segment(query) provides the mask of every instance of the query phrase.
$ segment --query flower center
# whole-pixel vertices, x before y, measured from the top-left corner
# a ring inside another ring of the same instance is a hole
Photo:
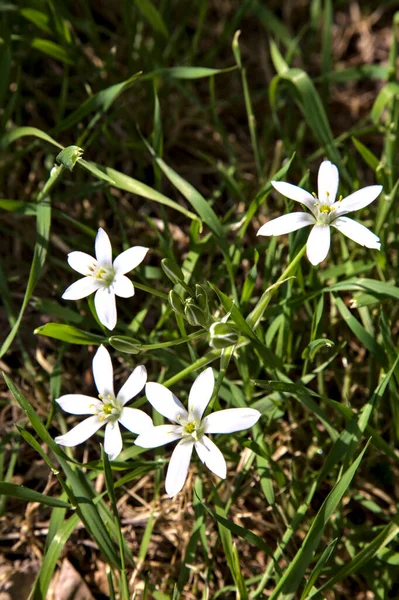
[[[115,271],[112,265],[102,265],[94,264],[89,266],[89,271],[88,275],[101,282],[105,287],[109,287],[113,283],[115,276]]]
[[[190,422],[185,425],[184,429],[187,433],[192,434],[196,429],[196,423],[194,422]]]
[[[203,429],[201,426],[201,422],[193,421],[186,423],[183,427],[183,436],[185,437],[189,437],[189,436],[193,437],[195,441],[198,441],[200,437],[201,437],[203,433]]]
[[[109,395],[105,398],[100,396],[99,397],[103,402],[103,404],[99,406],[95,406],[93,413],[96,417],[97,415],[102,422],[104,420],[113,422],[118,420],[121,414],[122,409],[111,395]]]
[[[319,207],[319,211],[322,213],[324,213],[328,214],[333,210],[329,205],[325,204]]]

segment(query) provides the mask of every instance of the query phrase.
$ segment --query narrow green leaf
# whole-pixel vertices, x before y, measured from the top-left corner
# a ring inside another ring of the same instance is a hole
[[[20,14],[26,19],[34,24],[42,30],[49,34],[53,34],[50,25],[50,19],[49,15],[41,11],[31,8],[27,7],[20,10]]]
[[[376,171],[380,161],[367,147],[354,137],[352,137],[353,143],[357,150],[364,160],[373,171]]]
[[[46,133],[39,129],[34,127],[18,127],[8,132],[1,138],[0,143],[0,150],[4,150],[13,142],[22,137],[31,136],[44,140],[56,147],[62,150],[63,146]]]
[[[0,481],[0,495],[5,495],[24,500],[28,502],[37,502],[48,506],[64,508],[68,509],[71,508],[70,504],[61,500],[49,496],[30,489],[21,485]]]
[[[66,543],[79,523],[79,515],[73,515],[60,527],[48,548],[42,561],[40,569],[30,594],[28,600],[46,600],[48,589],[50,585],[56,565],[61,553],[65,548]]]
[[[218,69],[203,67],[193,67],[179,66],[168,68],[162,68],[146,74],[142,78],[143,80],[150,79],[161,76],[177,79],[190,80],[206,78],[236,70],[237,68],[234,64],[234,66],[222,69]]]
[[[31,43],[31,48],[38,50],[42,53],[47,55],[54,59],[65,63],[69,65],[73,65],[73,60],[69,56],[64,47],[50,40],[45,39],[41,38],[34,38]]]
[[[351,313],[341,298],[334,296],[335,303],[342,317],[358,340],[363,344],[385,368],[387,365],[386,355],[383,348],[365,329],[361,324]]]
[[[198,216],[182,207],[181,205],[165,196],[161,193],[141,182],[131,177],[109,167],[102,167],[94,163],[89,163],[103,172],[112,180],[115,187],[131,193],[157,202],[170,207],[183,214],[190,219],[201,222]]]
[[[22,305],[18,316],[10,332],[0,348],[0,357],[4,355],[12,343],[18,331],[22,318],[39,278],[46,259],[50,232],[51,216],[51,206],[48,198],[44,201],[37,204],[37,236],[35,245],[33,258],[30,270],[29,277]],[[50,176],[49,182],[54,181],[58,178],[58,171]]]
[[[169,38],[169,33],[163,19],[161,14],[154,4],[149,0],[134,0],[135,3],[140,12],[155,31],[161,34],[166,38]]]
[[[109,110],[113,103],[121,94],[132,86],[141,75],[140,71],[130,77],[126,80],[111,86],[92,95],[84,102],[72,113],[61,122],[54,130],[58,132],[70,129],[77,123],[81,122],[86,116],[93,112],[105,113]]]
[[[357,553],[353,559],[348,562],[330,579],[317,590],[308,596],[307,600],[310,600],[316,596],[319,596],[323,590],[332,588],[337,582],[341,581],[350,575],[357,573],[361,569],[387,545],[399,534],[399,518],[397,515],[373,540]]]
[[[270,596],[270,600],[292,600],[301,584],[306,569],[312,560],[315,552],[319,544],[325,527],[349,486],[361,462],[368,445],[367,445],[335,485],[323,503],[312,523],[304,541]]]
[[[65,489],[71,497],[71,501],[76,504],[76,510],[91,536],[96,542],[109,563],[120,569],[120,562],[107,528],[96,507],[93,501],[95,493],[90,484],[81,470],[72,468],[68,459],[60,447],[54,441],[41,421],[37,413],[21,392],[4,372],[3,376],[9,389],[29,419],[36,433],[49,447],[56,456],[66,477]]]
[[[373,107],[371,111],[371,117],[372,121],[376,124],[380,121],[382,115],[386,107],[392,103],[395,97],[399,97],[399,84],[395,82],[388,82],[382,89],[379,93],[374,103]]]
[[[74,326],[70,325],[54,323],[48,323],[35,329],[34,333],[37,335],[41,335],[74,344],[87,345],[92,344],[99,345],[108,342],[108,337],[98,335],[79,329]]]
[[[273,553],[271,549],[259,536],[255,534],[251,531],[240,526],[236,524],[232,521],[214,511],[203,502],[199,499],[204,509],[219,523],[231,533],[249,542],[259,549],[266,553],[268,556],[272,556]]]

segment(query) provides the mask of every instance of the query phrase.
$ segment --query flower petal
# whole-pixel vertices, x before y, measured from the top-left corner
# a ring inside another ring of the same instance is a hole
[[[140,392],[144,387],[146,383],[147,379],[147,372],[145,366],[137,366],[133,371],[124,384],[117,395],[117,400],[124,405]]]
[[[95,306],[98,317],[101,323],[110,330],[114,329],[116,325],[117,319],[115,296],[114,292],[112,288],[101,288],[96,292],[95,297]]]
[[[97,260],[101,265],[112,265],[112,250],[111,243],[109,237],[105,231],[99,227],[95,242],[95,252]]]
[[[315,225],[312,229],[307,242],[307,255],[309,260],[313,265],[317,265],[325,259],[328,253],[330,246],[330,227],[327,225]]]
[[[113,368],[110,355],[104,345],[100,345],[93,359],[92,364],[93,376],[99,395],[105,398],[108,396],[114,397],[113,372]]]
[[[209,415],[203,420],[203,424],[205,433],[230,433],[243,430],[252,427],[260,418],[261,414],[258,410],[249,408],[234,408],[232,409],[222,410]]]
[[[335,203],[336,214],[339,216],[358,210],[367,206],[373,202],[379,195],[382,191],[383,187],[380,185],[374,185],[372,186],[368,186],[355,192],[348,196],[340,202]]]
[[[214,385],[214,375],[211,367],[209,367],[198,376],[197,376],[190,390],[188,404],[190,412],[195,420],[201,420],[203,414],[212,396]],[[188,420],[192,420],[191,415]]]
[[[257,233],[257,235],[274,236],[286,234],[297,230],[309,225],[315,225],[315,220],[313,216],[307,213],[301,212],[287,214],[272,220],[262,226]]]
[[[135,441],[135,445],[146,448],[155,448],[179,439],[182,437],[182,427],[176,425],[169,424],[165,425],[156,426],[145,431],[139,435]]]
[[[381,244],[379,238],[365,226],[347,217],[339,217],[330,224],[333,226],[349,238],[359,244],[368,248],[380,250]]]
[[[64,446],[71,447],[81,444],[94,434],[105,423],[96,416],[91,416],[80,423],[64,435],[58,436],[55,438],[55,442],[60,445]]]
[[[109,460],[111,461],[118,457],[122,450],[123,445],[122,438],[118,422],[108,422],[105,429],[104,450],[108,456]]]
[[[280,193],[290,199],[298,202],[304,205],[310,209],[314,206],[315,202],[315,198],[310,193],[303,189],[299,187],[289,183],[277,181],[271,181],[273,187]]]
[[[90,268],[97,267],[97,261],[91,256],[86,253],[78,251],[73,252],[69,253],[67,259],[69,264],[74,270],[83,275],[88,276],[90,275]]]
[[[138,409],[128,407],[124,407],[119,418],[119,422],[127,429],[132,432],[136,434],[140,434],[145,431],[153,428],[153,423],[151,418],[144,412]]]
[[[167,494],[171,497],[175,496],[182,488],[186,480],[194,444],[191,440],[181,440],[177,445],[171,456],[166,478],[165,483],[165,487]]]
[[[100,400],[95,398],[80,394],[68,394],[60,397],[55,400],[60,406],[63,410],[71,414],[79,415],[88,414],[93,414],[93,409],[98,406],[103,404]]]
[[[151,382],[146,384],[146,388],[145,392],[148,400],[153,407],[162,415],[167,418],[178,423],[183,418],[187,418],[188,414],[185,408],[174,394],[164,386],[158,383]]]
[[[203,435],[199,441],[195,443],[195,448],[200,459],[211,471],[221,478],[225,480],[227,468],[225,460],[220,450],[207,436]]]
[[[63,299],[70,300],[78,300],[84,298],[88,296],[92,293],[96,291],[101,287],[101,283],[96,280],[92,277],[85,277],[75,282],[68,287],[62,296]]]
[[[321,204],[326,204],[330,206],[335,202],[339,183],[339,173],[337,167],[331,162],[326,160],[321,163],[318,174],[318,199]]]
[[[136,246],[130,248],[119,255],[115,260],[113,264],[114,269],[117,274],[125,274],[137,267],[144,259],[149,249],[141,246]]]
[[[135,292],[134,287],[131,281],[127,277],[123,275],[117,274],[114,279],[112,286],[114,292],[118,297],[128,298],[133,296]]]

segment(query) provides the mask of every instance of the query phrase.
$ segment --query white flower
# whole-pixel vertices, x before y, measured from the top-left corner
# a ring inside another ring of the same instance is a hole
[[[114,392],[113,379],[113,369],[110,356],[105,347],[101,345],[93,358],[93,374],[99,397],[95,398],[80,394],[68,394],[60,397],[56,401],[67,413],[78,415],[91,415],[67,433],[55,438],[56,443],[67,447],[75,446],[85,441],[104,425],[106,426],[105,430],[104,449],[110,460],[114,460],[122,450],[122,438],[118,422],[132,432],[138,434],[153,427],[152,419],[143,411],[124,406],[128,402],[144,388],[147,378],[146,368],[142,365],[135,368],[116,396]]]
[[[95,292],[95,306],[100,322],[110,330],[114,329],[117,319],[115,295],[125,298],[132,297],[135,292],[133,283],[124,275],[139,265],[143,260],[149,248],[138,246],[132,247],[121,253],[112,263],[112,249],[108,234],[100,227],[95,240],[95,248],[96,260],[85,252],[75,251],[68,254],[68,264],[79,273],[85,275],[85,277],[70,285],[61,298],[69,300],[76,300],[81,299]]]
[[[319,169],[318,176],[318,197],[312,195],[304,189],[288,183],[276,181],[271,181],[274,188],[288,198],[296,201],[306,206],[313,214],[297,212],[279,217],[267,223],[260,228],[257,235],[274,236],[290,233],[309,225],[313,226],[307,242],[307,257],[314,266],[326,259],[330,246],[330,226],[334,227],[351,239],[361,245],[370,248],[380,250],[380,241],[378,237],[364,226],[343,215],[365,207],[374,201],[382,191],[382,185],[368,186],[353,193],[344,199],[335,201],[338,189],[339,175],[337,167],[329,161],[323,161]]]
[[[166,477],[165,487],[167,494],[171,497],[175,496],[182,488],[186,479],[192,453],[194,446],[200,459],[210,470],[221,478],[226,478],[226,461],[217,446],[204,434],[223,433],[230,433],[249,428],[257,422],[261,415],[259,411],[249,408],[236,408],[219,411],[202,418],[204,412],[211,398],[214,386],[213,370],[209,367],[197,377],[191,388],[188,401],[189,411],[186,410],[174,394],[160,383],[147,383],[146,388],[147,399],[158,412],[175,423],[157,426],[139,435],[135,442],[139,446],[147,448],[154,448],[176,440],[180,440],[172,454]]]

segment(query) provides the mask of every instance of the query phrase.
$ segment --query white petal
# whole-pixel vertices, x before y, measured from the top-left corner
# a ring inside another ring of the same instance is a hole
[[[165,483],[165,487],[167,494],[171,497],[175,496],[183,487],[186,479],[191,458],[193,447],[194,445],[192,441],[186,440],[181,440],[177,445],[171,456],[166,478]]]
[[[105,231],[101,228],[99,228],[95,241],[95,251],[96,257],[98,261],[101,265],[112,265],[112,250],[111,243],[109,237]]]
[[[70,447],[78,445],[84,442],[96,432],[105,423],[96,416],[91,416],[80,423],[64,435],[58,436],[55,438],[55,442],[60,445]]]
[[[203,420],[203,424],[205,433],[230,433],[243,430],[252,427],[260,418],[261,414],[258,410],[249,408],[234,408],[232,409],[222,410],[209,415]]]
[[[147,372],[145,366],[137,366],[133,371],[124,384],[119,392],[116,399],[124,405],[141,391],[144,387],[146,383],[147,379]]]
[[[128,407],[124,407],[119,418],[119,422],[127,429],[132,432],[136,434],[140,434],[145,431],[153,427],[153,423],[151,418],[144,412],[138,409]]]
[[[104,345],[100,345],[93,359],[92,364],[93,376],[99,395],[105,398],[108,396],[114,397],[113,372],[113,368],[110,355]]]
[[[117,319],[115,296],[114,291],[110,288],[101,288],[96,292],[95,297],[95,306],[98,317],[101,323],[110,330],[114,329],[116,325]]]
[[[139,435],[135,441],[135,444],[141,447],[148,448],[155,448],[164,445],[181,438],[182,436],[182,427],[175,425],[170,424],[166,425],[160,425],[147,430]]]
[[[330,246],[330,227],[327,225],[315,225],[312,229],[307,242],[307,255],[309,260],[313,265],[317,265],[325,259],[328,253]]]
[[[88,296],[92,293],[96,291],[101,287],[101,283],[97,281],[92,277],[85,277],[80,279],[68,287],[62,296],[63,299],[70,300],[78,300],[84,298]]]
[[[195,443],[195,448],[200,459],[210,470],[222,479],[226,479],[226,463],[222,453],[219,449],[210,439],[203,435],[199,441]]]
[[[104,450],[108,456],[109,460],[114,460],[121,453],[123,444],[120,430],[118,422],[108,422],[105,429]]]
[[[112,284],[112,288],[115,294],[120,297],[127,298],[132,297],[135,292],[134,287],[131,281],[127,277],[123,275],[117,274]]]
[[[297,186],[293,185],[289,183],[277,181],[272,181],[271,183],[275,189],[283,195],[290,199],[298,202],[310,208],[315,204],[315,198],[310,193],[303,189]]]
[[[70,266],[76,271],[81,274],[86,276],[90,275],[90,267],[92,268],[97,266],[97,261],[91,256],[86,253],[78,251],[70,252],[67,259]]]
[[[332,162],[325,160],[320,166],[318,174],[318,201],[322,204],[332,205],[335,201],[338,189],[339,181],[339,173],[337,168]]]
[[[365,207],[372,203],[379,195],[382,191],[383,187],[380,185],[375,185],[371,186],[368,186],[353,193],[340,202],[336,202],[335,206],[337,215],[340,216]]]
[[[370,248],[380,250],[381,244],[377,235],[376,235],[367,228],[359,223],[347,217],[340,217],[332,222],[331,224],[349,238],[361,245]]]
[[[286,234],[297,230],[309,225],[313,225],[315,221],[314,217],[308,213],[298,212],[281,216],[268,222],[261,227],[256,235],[274,236]]]
[[[211,367],[209,367],[199,375],[194,382],[190,390],[188,403],[189,407],[189,412],[192,413],[195,420],[201,420],[203,414],[212,396],[214,385],[214,375]],[[191,420],[191,415],[188,419]]]
[[[185,408],[174,394],[164,386],[158,383],[151,382],[146,384],[146,388],[145,392],[148,400],[155,409],[162,415],[172,421],[179,422],[181,419],[189,417]]]
[[[139,246],[135,246],[121,253],[115,260],[113,264],[114,269],[117,274],[125,274],[129,272],[138,266],[144,259],[149,249],[144,247]]]
[[[55,400],[61,407],[65,411],[71,414],[79,415],[88,414],[93,414],[93,409],[98,406],[102,406],[102,402],[98,399],[90,397],[85,395],[79,394],[66,394]]]

